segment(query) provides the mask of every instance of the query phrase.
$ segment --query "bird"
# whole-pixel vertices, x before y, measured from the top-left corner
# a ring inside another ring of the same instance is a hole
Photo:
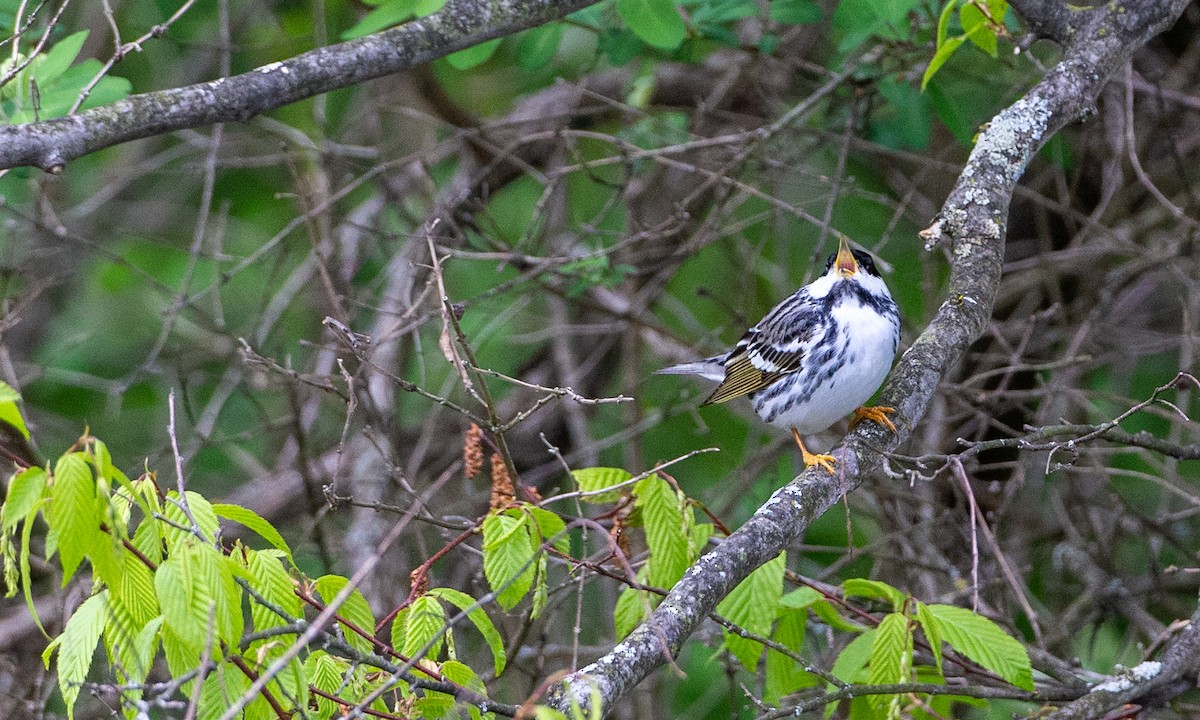
[[[850,428],[867,419],[896,430],[889,416],[896,409],[885,406],[862,406],[882,384],[897,354],[900,336],[899,310],[869,253],[851,248],[849,241],[843,234],[837,251],[828,257],[824,274],[779,303],[743,335],[731,351],[697,361],[675,365],[656,371],[660,374],[701,376],[719,384],[701,406],[719,404],[745,395],[758,415],[769,425],[790,429],[806,467],[819,466],[835,475],[835,457],[808,451],[801,437],[822,431],[853,411]]]

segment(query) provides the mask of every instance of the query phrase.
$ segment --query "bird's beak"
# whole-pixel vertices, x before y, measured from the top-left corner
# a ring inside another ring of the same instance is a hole
[[[858,265],[853,255],[847,238],[842,235],[835,263],[835,267],[842,276],[847,278],[853,276],[858,270]]]

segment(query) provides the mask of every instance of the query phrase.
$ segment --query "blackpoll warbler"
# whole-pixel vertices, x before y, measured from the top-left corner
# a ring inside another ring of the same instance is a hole
[[[777,305],[761,321],[746,332],[732,351],[699,361],[672,366],[658,371],[664,374],[695,374],[720,383],[703,405],[721,403],[743,395],[750,399],[757,414],[770,425],[790,428],[807,466],[818,465],[833,473],[834,456],[809,453],[800,436],[823,431],[853,410],[851,426],[866,418],[895,429],[887,414],[895,411],[889,407],[860,407],[880,387],[895,357],[899,341],[899,311],[869,254],[852,249],[843,235],[838,252],[829,257],[824,274]]]

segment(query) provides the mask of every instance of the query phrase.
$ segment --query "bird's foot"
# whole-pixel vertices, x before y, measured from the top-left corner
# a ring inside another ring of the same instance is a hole
[[[819,466],[823,468],[831,474],[836,474],[834,467],[836,460],[834,456],[826,454],[814,454],[809,452],[805,446],[798,432],[793,428],[791,431],[796,442],[802,453],[802,459],[806,467]]]
[[[886,406],[878,406],[868,407],[864,406],[856,409],[848,427],[852,429],[864,420],[870,420],[882,425],[896,433],[896,427],[887,414],[896,412],[895,408]]]

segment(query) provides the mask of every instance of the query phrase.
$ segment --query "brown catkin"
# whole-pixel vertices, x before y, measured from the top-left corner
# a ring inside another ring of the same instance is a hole
[[[513,505],[515,496],[515,491],[512,479],[503,458],[497,453],[492,453],[491,457],[492,487],[490,506],[493,510],[507,508]]]
[[[464,467],[465,477],[469,479],[476,476],[482,471],[484,459],[482,444],[482,429],[476,424],[472,423],[465,436],[464,445]]]

